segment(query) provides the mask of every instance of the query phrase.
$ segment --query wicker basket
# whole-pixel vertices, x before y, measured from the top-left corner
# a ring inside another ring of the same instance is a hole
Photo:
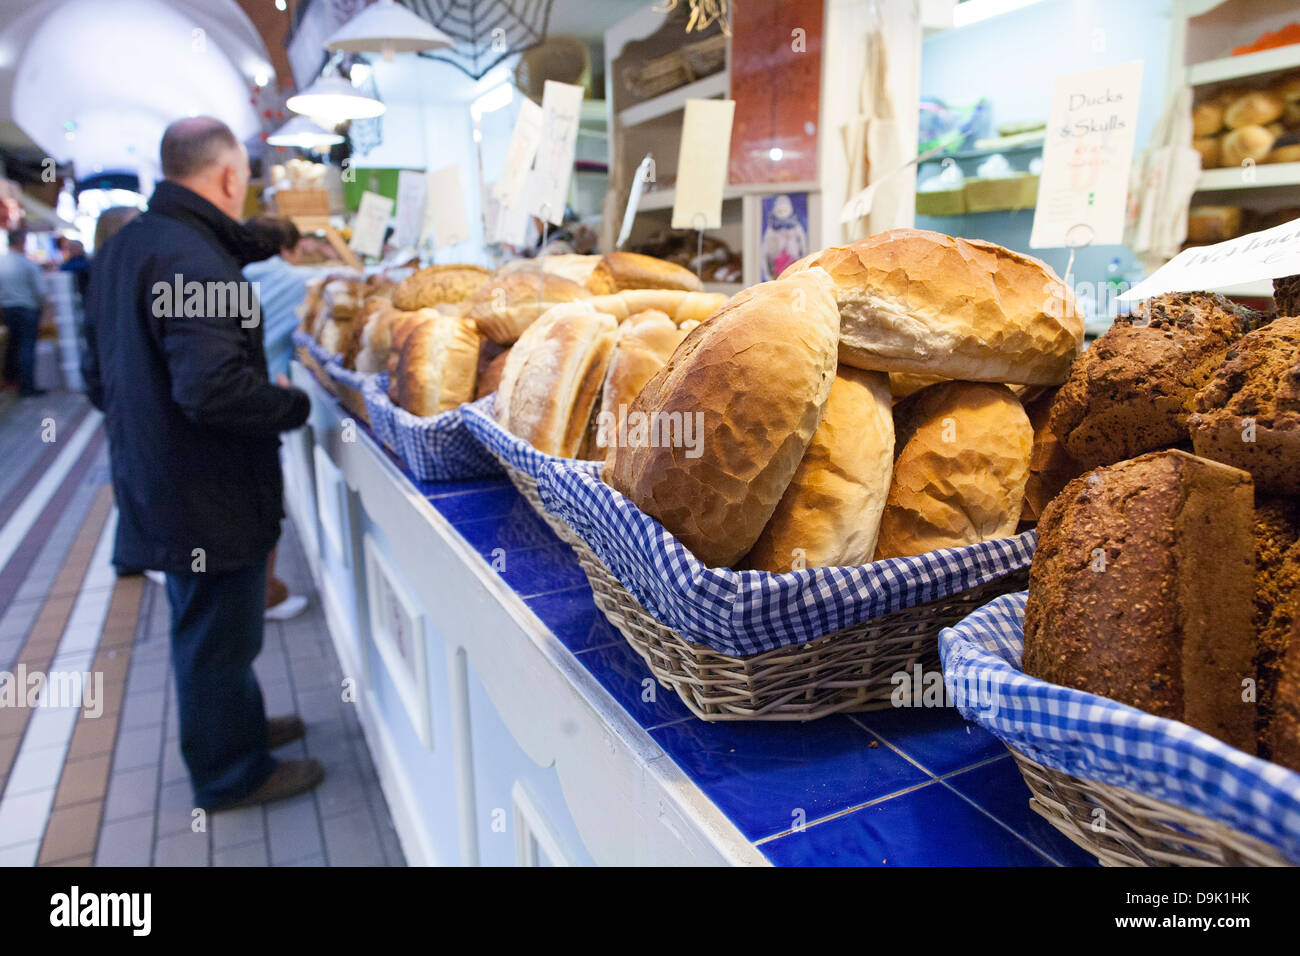
[[[1032,794],[1029,806],[1079,846],[1096,857],[1105,866],[1290,866],[1279,850],[1253,837],[1201,815],[1111,784],[1078,778],[1043,765],[1009,747]]]
[[[520,494],[561,540],[576,549],[578,545],[578,539],[574,532],[559,518],[549,513],[542,504],[538,493],[537,480],[503,459],[498,458],[508,477]]]
[[[596,605],[642,657],[660,684],[674,690],[695,716],[706,721],[807,721],[836,713],[890,708],[896,686],[892,676],[919,663],[925,668],[938,668],[937,633],[998,595],[1025,587],[1027,569],[938,601],[902,610],[825,636],[805,644],[781,648],[747,657],[733,657],[688,641],[656,620],[601,562],[594,552],[571,532],[569,540],[592,587]]]
[[[317,360],[305,347],[298,347],[295,352],[298,360],[313,376],[322,387],[329,393],[337,397],[338,393],[338,385]]]

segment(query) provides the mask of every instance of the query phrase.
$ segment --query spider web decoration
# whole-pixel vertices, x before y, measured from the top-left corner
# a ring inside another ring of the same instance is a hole
[[[480,79],[495,66],[511,56],[544,43],[553,0],[401,0],[402,4],[456,40],[455,46],[434,52],[421,52],[419,56],[451,63],[475,80]]]

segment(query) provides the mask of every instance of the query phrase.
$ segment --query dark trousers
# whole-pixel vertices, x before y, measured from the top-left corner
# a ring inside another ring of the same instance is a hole
[[[36,309],[20,307],[5,307],[3,311],[3,319],[9,331],[9,340],[4,363],[4,379],[9,382],[18,381],[21,395],[35,392],[35,354],[38,334],[40,313]]]
[[[176,680],[181,751],[191,776],[197,806],[211,809],[239,800],[260,786],[271,775],[276,763],[269,753],[264,699],[251,665],[262,648],[267,565],[265,559],[252,567],[220,573],[167,574],[166,589],[172,615],[171,635],[173,668]]]

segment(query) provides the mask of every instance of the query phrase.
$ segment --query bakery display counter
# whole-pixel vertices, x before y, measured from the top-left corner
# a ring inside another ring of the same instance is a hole
[[[706,723],[693,717],[672,691],[657,685],[641,660],[598,611],[577,560],[504,478],[457,483],[419,483],[296,362],[292,378],[313,397],[310,426],[286,437],[287,504],[308,549],[345,675],[344,699],[354,699],[409,861],[423,864],[876,865],[1077,865],[1095,862],[1029,808],[1029,792],[1004,745],[945,704],[939,673],[915,673],[898,694],[918,706],[830,717],[807,723]]]

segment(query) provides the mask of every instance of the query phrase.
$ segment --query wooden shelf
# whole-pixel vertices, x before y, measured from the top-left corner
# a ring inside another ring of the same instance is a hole
[[[704,99],[727,96],[729,89],[729,74],[726,69],[714,74],[623,110],[618,115],[619,122],[624,126],[635,126],[656,118],[683,110],[688,99]]]
[[[1197,192],[1294,186],[1300,186],[1300,162],[1291,162],[1256,165],[1253,169],[1253,181],[1247,180],[1243,175],[1243,168],[1233,167],[1207,170],[1202,172],[1197,182]]]
[[[1300,67],[1300,43],[1238,56],[1232,56],[1191,65],[1186,68],[1187,83],[1194,86],[1253,76]]]

